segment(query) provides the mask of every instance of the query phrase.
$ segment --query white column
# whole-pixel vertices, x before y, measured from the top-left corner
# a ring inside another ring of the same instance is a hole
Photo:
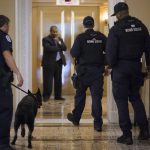
[[[116,105],[113,97],[112,90],[112,84],[110,75],[107,79],[107,103],[108,105],[107,109],[108,107],[107,113],[108,111],[108,121],[111,123],[117,123],[118,121],[118,113]],[[114,24],[115,19],[116,19],[115,17],[111,17],[111,13],[112,15],[114,11],[114,5],[119,2],[124,2],[124,0],[108,0],[108,16],[109,16],[108,20],[109,24],[109,28],[111,28]]]
[[[16,17],[16,29],[15,27],[16,33],[15,31],[16,35],[15,56],[16,63],[22,74],[24,79],[24,85],[22,86],[22,90],[23,88],[26,92],[29,89],[33,90],[32,89],[32,36],[32,0],[16,0],[15,3],[16,3],[15,7],[16,13],[15,11]],[[15,97],[16,105],[18,104],[18,103],[25,94],[22,92],[16,89],[15,91],[16,99]]]

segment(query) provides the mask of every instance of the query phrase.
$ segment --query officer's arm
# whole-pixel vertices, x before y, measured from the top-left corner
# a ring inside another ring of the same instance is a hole
[[[5,50],[4,52],[3,50],[3,56],[5,60],[5,61],[8,66],[17,76],[18,82],[18,86],[22,86],[23,84],[23,79],[21,74],[18,68],[17,67],[13,57],[10,51],[9,50]]]
[[[81,38],[77,37],[70,51],[71,56],[77,58],[80,56],[80,39]]]
[[[117,54],[118,44],[118,40],[117,36],[114,31],[115,30],[111,29],[109,34],[108,37],[106,47],[106,60],[108,64],[111,68],[117,63]]]
[[[49,42],[49,41],[44,38],[42,41],[42,45],[43,45],[45,51],[50,52],[56,52],[62,49],[57,47],[59,46],[52,46]]]

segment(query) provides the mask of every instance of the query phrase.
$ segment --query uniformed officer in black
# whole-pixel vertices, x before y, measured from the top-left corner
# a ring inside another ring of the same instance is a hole
[[[4,86],[3,80],[5,77],[5,75],[9,74],[11,71],[15,73],[17,75],[18,85],[18,86],[22,86],[23,82],[23,79],[16,65],[12,55],[12,42],[10,36],[8,35],[9,27],[9,18],[3,15],[0,15],[0,68],[1,72],[0,81],[0,150],[15,150],[9,145],[10,139],[10,127],[12,119],[13,109],[13,97],[10,83],[12,80],[11,78],[9,84],[5,85]]]
[[[104,63],[104,54],[106,42],[106,36],[101,33],[93,30],[94,26],[94,19],[90,16],[86,16],[83,21],[83,25],[85,29],[85,32],[78,35],[71,49],[71,53],[72,57],[76,59],[77,61],[76,69],[77,73],[80,77],[79,77],[82,84],[82,87],[76,90],[75,99],[75,106],[72,112],[73,113],[68,113],[68,120],[72,122],[75,125],[79,125],[79,124],[83,110],[84,110],[86,97],[86,92],[87,88],[89,88],[91,93],[92,99],[92,115],[94,119],[94,129],[98,131],[101,131],[103,122],[102,117],[102,107],[101,103],[103,92],[103,83]]]
[[[119,117],[119,124],[121,129],[124,134],[117,139],[118,143],[128,144],[133,144],[132,135],[131,131],[132,127],[129,115],[128,104],[128,100],[130,101],[133,107],[136,119],[140,129],[138,140],[145,140],[149,138],[148,122],[145,110],[139,91],[140,87],[143,85],[144,79],[141,70],[142,65],[141,60],[143,53],[145,53],[146,59],[146,63],[148,67],[148,71],[150,71],[150,47],[149,34],[147,29],[145,25],[141,21],[134,17],[129,16],[129,12],[127,3],[120,2],[114,6],[114,14],[111,16],[116,16],[118,20],[114,26],[110,30],[108,37],[106,49],[106,54],[107,62],[112,69],[112,88],[115,101],[117,105]]]

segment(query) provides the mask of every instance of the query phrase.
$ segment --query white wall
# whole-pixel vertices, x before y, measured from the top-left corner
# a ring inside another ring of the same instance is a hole
[[[11,37],[12,37],[14,45],[13,43],[13,46],[15,46],[14,39],[15,41],[15,0],[0,0],[0,15],[6,15],[10,20],[10,32],[9,32]]]
[[[129,11],[131,16],[134,16],[138,18],[148,27],[150,33],[150,18],[149,13],[150,15],[150,0],[126,0],[126,1],[129,6]]]

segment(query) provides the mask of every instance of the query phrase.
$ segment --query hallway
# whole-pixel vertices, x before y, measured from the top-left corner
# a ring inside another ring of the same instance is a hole
[[[71,111],[73,107],[73,96],[66,96],[66,101],[59,101],[49,100],[49,102],[43,104],[38,113],[33,134],[33,140],[32,142],[33,146],[33,150],[150,150],[150,141],[137,141],[138,132],[138,128],[133,128],[133,137],[134,143],[132,146],[128,146],[121,144],[116,144],[116,138],[121,135],[121,133],[118,125],[114,124],[108,124],[106,115],[106,111],[107,105],[106,98],[103,99],[103,106],[104,110],[103,111],[104,121],[103,132],[98,132],[94,131],[93,126],[93,120],[91,116],[91,99],[88,95],[85,109],[79,127],[74,127],[66,118],[67,113]],[[18,150],[27,150],[27,134],[28,130],[27,130],[25,139],[20,136],[20,129],[18,135],[18,139],[15,148]],[[13,128],[11,131],[11,139],[14,134]]]

